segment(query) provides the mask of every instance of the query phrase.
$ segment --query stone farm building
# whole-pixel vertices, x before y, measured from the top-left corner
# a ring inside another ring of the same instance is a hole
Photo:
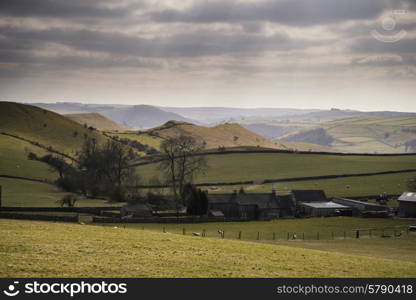
[[[416,192],[405,192],[398,198],[399,208],[399,215],[405,217],[416,217]]]
[[[276,191],[272,191],[271,193],[250,193],[240,192],[236,192],[229,194],[208,194],[208,211],[211,216],[215,216],[222,215],[227,218],[232,219],[261,220],[267,220],[284,217],[293,217],[295,214],[295,203],[291,195],[277,195]]]

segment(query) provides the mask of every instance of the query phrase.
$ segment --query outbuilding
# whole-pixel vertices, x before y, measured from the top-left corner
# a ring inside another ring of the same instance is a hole
[[[324,202],[303,202],[299,203],[299,207],[301,215],[305,215],[313,217],[325,217],[351,214],[351,208],[347,206],[343,205],[330,201]]]
[[[416,217],[416,192],[405,192],[398,198],[399,208],[399,216],[406,217]]]

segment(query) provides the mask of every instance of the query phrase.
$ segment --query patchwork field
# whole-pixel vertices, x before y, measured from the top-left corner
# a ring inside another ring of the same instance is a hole
[[[353,255],[341,253],[243,241],[225,240],[185,236],[143,230],[69,224],[8,220],[0,220],[0,233],[2,237],[0,241],[0,277],[172,277],[385,277],[416,277],[416,263],[411,261],[384,258]],[[413,245],[408,251],[415,251]]]

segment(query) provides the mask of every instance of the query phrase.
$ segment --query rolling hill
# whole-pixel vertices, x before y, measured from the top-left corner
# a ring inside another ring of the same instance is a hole
[[[45,147],[50,147],[61,152],[71,155],[81,147],[86,137],[91,137],[96,139],[100,142],[108,139],[98,131],[88,129],[74,121],[59,114],[33,106],[10,102],[0,102],[0,132],[17,136],[41,144]]]
[[[216,149],[219,147],[251,147],[266,148],[286,150],[293,149],[291,150],[308,151],[331,151],[330,149],[322,146],[304,143],[296,143],[274,142],[247,129],[238,124],[232,123],[227,123],[218,125],[211,127],[200,126],[189,123],[172,121],[169,121],[163,125],[149,130],[141,134],[148,139],[149,136],[162,138],[162,139],[183,134],[191,136],[202,143],[205,143],[206,149]]]
[[[114,121],[127,127],[134,128],[151,128],[163,124],[168,121],[173,120],[187,122],[196,122],[186,118],[178,114],[164,111],[155,107],[147,105],[137,105],[133,106],[121,108],[115,108],[108,110],[100,111],[100,115],[101,114]]]
[[[105,117],[98,113],[84,113],[80,114],[66,114],[65,116],[70,119],[82,125],[86,124],[88,128],[90,126],[91,126],[99,130],[116,131],[124,131],[128,129],[125,127]]]
[[[416,117],[412,116],[410,117],[359,117],[339,120],[323,123],[318,126],[296,131],[279,138],[286,141],[301,142],[312,142],[330,147],[337,151],[361,153],[395,153],[416,152]]]

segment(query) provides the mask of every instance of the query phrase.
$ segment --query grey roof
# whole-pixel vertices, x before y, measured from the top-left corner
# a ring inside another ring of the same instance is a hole
[[[257,205],[260,209],[271,208],[278,208],[278,205],[276,201],[276,196],[270,193],[264,194],[257,193],[249,194],[244,193],[244,194],[240,193],[237,197],[237,202],[241,205]]]
[[[313,208],[324,209],[346,209],[350,207],[346,206],[332,202],[333,201],[325,202],[314,202],[304,203],[300,203],[300,205],[309,207]]]
[[[353,204],[357,204],[362,205],[369,207],[373,207],[386,208],[386,207],[375,203],[367,202],[356,200],[345,198],[334,198],[333,201],[341,200],[339,201],[344,203],[343,204],[349,203]]]
[[[398,199],[398,201],[411,202],[416,202],[416,192],[404,192]]]
[[[292,193],[295,198],[297,202],[326,202],[327,200],[326,196],[323,190],[292,190]]]
[[[231,200],[237,195],[228,193],[229,194],[207,194],[209,204],[210,203],[227,203],[231,202]]]
[[[211,210],[209,211],[212,216],[217,217],[224,217],[224,215],[222,211],[216,210]]]

